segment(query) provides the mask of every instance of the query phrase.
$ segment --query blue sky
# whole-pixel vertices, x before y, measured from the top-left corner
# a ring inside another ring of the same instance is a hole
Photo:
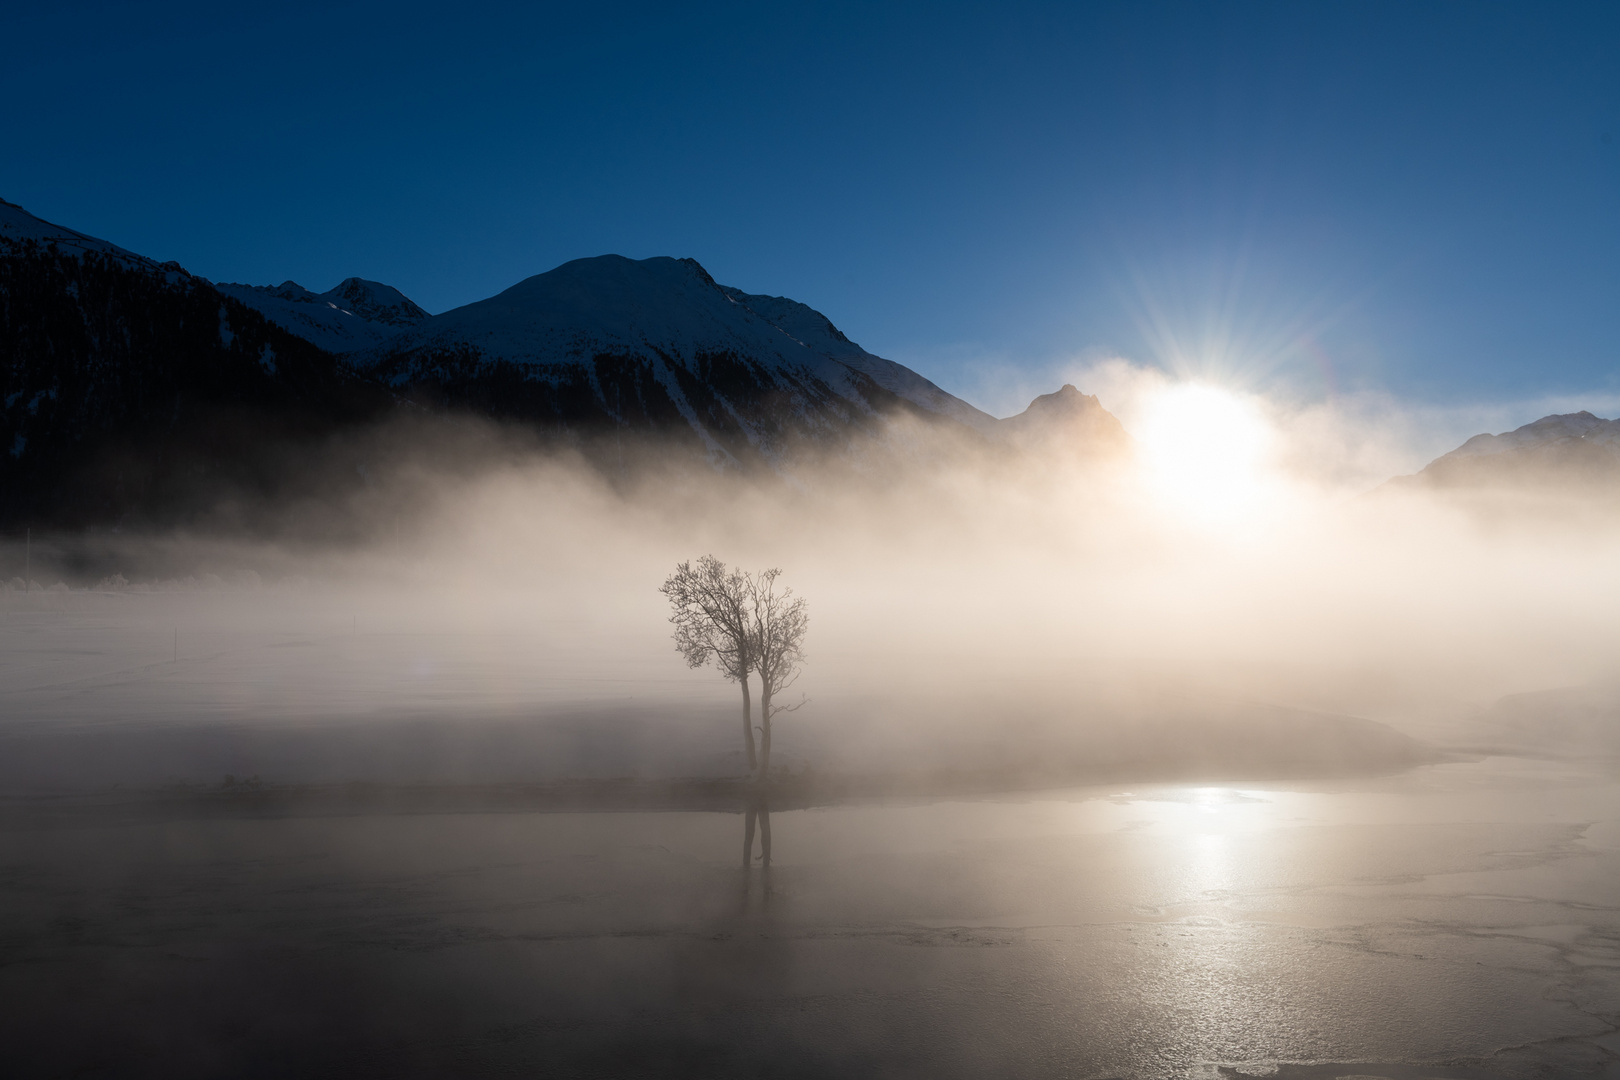
[[[435,313],[483,297],[571,258],[599,254],[696,256],[721,282],[810,302],[870,350],[904,362],[979,403],[1008,412],[998,382],[1044,383],[1078,359],[1115,356],[1310,399],[1368,389],[1434,405],[1620,395],[1620,5],[1246,4],[672,6],[550,5],[11,5],[0,85],[8,116],[0,149],[0,195],[41,215],[216,279],[328,287],[352,273],[393,283]]]

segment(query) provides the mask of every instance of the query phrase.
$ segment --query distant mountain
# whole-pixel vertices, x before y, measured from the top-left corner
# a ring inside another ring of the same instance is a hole
[[[588,430],[637,429],[688,430],[713,461],[728,462],[777,458],[798,441],[849,437],[897,408],[988,432],[997,422],[907,368],[863,351],[814,309],[785,298],[758,296],[720,285],[694,260],[660,257],[638,261],[611,255],[573,261],[528,279],[489,299],[436,316],[349,360],[402,393],[499,417],[556,422]]]
[[[1620,420],[1604,420],[1584,411],[1572,414],[1550,415],[1507,433],[1475,435],[1457,449],[1438,458],[1413,477],[1403,478],[1403,485],[1455,490],[1522,490],[1533,492],[1567,488],[1608,489],[1620,490]]]
[[[430,318],[428,313],[393,287],[351,276],[326,293],[315,293],[289,280],[275,287],[217,283],[214,288],[262,314],[265,318],[326,351],[341,354],[375,347],[405,328],[416,326]]]
[[[1046,454],[1078,455],[1085,457],[1103,457],[1123,455],[1131,452],[1134,444],[1118,419],[1104,409],[1097,397],[1083,394],[1072,385],[1066,384],[1056,392],[1037,397],[1023,413],[998,421],[992,430],[993,434],[1020,448]]]
[[[722,467],[779,467],[800,450],[851,454],[865,466],[884,468],[888,417],[910,417],[954,445],[1010,446],[1017,452],[1086,456],[1129,447],[1129,438],[1098,402],[1067,386],[1006,421],[990,417],[906,367],[862,350],[817,310],[787,298],[752,294],[718,284],[694,259],[601,257],[575,260],[479,302],[434,317],[391,286],[352,277],[321,294],[289,281],[275,287],[217,283],[45,220],[0,200],[0,522],[107,523],[133,515],[174,520],[196,506],[284,493],[303,474],[370,479],[365,460],[329,470],[318,458],[340,433],[402,411],[422,419],[448,411],[509,422],[533,436],[587,450],[613,445],[617,469],[625,436],[657,436],[660,461],[691,459]],[[930,441],[907,438],[906,452],[929,453]]]

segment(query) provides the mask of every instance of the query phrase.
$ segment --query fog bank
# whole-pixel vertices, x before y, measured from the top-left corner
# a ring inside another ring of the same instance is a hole
[[[1020,450],[899,418],[871,445],[783,457],[779,471],[748,475],[669,462],[644,440],[567,452],[470,420],[375,433],[360,481],[306,485],[325,494],[288,507],[238,508],[238,520],[290,515],[342,526],[269,540],[230,530],[44,537],[0,548],[3,732],[13,751],[0,779],[9,789],[220,781],[224,772],[276,782],[484,782],[580,776],[724,776],[738,770],[737,689],[712,670],[688,670],[672,647],[658,585],[678,561],[707,553],[749,569],[778,566],[812,610],[803,708],[778,724],[779,763],[791,770],[895,774],[970,768],[1064,779],[1054,760],[1152,772],[1154,760],[1188,774],[1254,775],[1326,760],[1392,766],[1384,724],[1430,744],[1475,745],[1492,737],[1488,711],[1502,696],[1602,683],[1620,642],[1614,517],[1569,498],[1569,515],[1493,513],[1426,491],[1364,493],[1359,474],[1261,400],[1210,398],[1250,432],[1235,444],[1213,428],[1189,447],[1139,421],[1132,453],[1100,455],[1061,439]],[[304,465],[354,476],[351,446]],[[1280,716],[1297,756],[1273,761]]]

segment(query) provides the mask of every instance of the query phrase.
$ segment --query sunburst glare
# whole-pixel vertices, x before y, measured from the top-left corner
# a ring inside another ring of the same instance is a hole
[[[1252,402],[1226,389],[1202,383],[1181,383],[1158,390],[1148,402],[1135,433],[1157,496],[1174,511],[1205,522],[1226,521],[1256,509],[1266,489],[1266,461],[1272,440],[1271,430],[1260,410]]]

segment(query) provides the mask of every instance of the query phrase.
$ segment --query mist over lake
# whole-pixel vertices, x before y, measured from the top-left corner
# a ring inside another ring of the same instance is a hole
[[[1602,1074],[1620,980],[1611,976],[1620,807],[1614,784],[1614,615],[1588,591],[1609,576],[1609,518],[1527,516],[1509,487],[1488,505],[1405,489],[1344,500],[1328,488],[1295,488],[1266,531],[1237,536],[1161,516],[1124,463],[1088,460],[1034,477],[950,442],[946,455],[906,460],[880,482],[843,480],[839,465],[800,463],[797,487],[698,472],[670,489],[546,452],[373,481],[409,485],[408,507],[362,542],[179,533],[51,535],[4,552],[62,583],[0,592],[6,660],[0,749],[4,1044],[23,1073],[497,1075],[1312,1076],[1477,1077]],[[678,555],[710,549],[781,558],[813,613],[797,711],[779,716],[770,771],[752,772],[737,737],[737,683],[676,654],[658,585]]]

